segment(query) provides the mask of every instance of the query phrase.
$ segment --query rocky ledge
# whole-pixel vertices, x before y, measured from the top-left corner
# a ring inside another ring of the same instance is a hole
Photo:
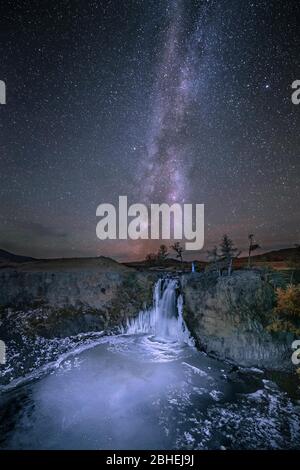
[[[243,366],[250,366],[288,371],[294,367],[291,360],[292,351],[291,346],[294,336],[288,333],[269,333],[266,329],[275,300],[273,281],[259,271],[245,271],[235,271],[231,276],[218,277],[214,275],[201,275],[193,274],[182,276],[182,287],[184,295],[184,315],[186,323],[196,340],[198,347],[219,358],[228,360]]]
[[[126,267],[108,258],[100,257],[98,258],[37,261],[22,264],[17,267],[0,270],[0,328],[2,337],[12,332],[5,331],[17,320],[23,323],[22,327],[25,334],[34,334],[46,337],[63,337],[89,331],[107,330],[121,325],[128,317],[136,315],[141,309],[151,305],[152,301],[152,289],[157,276],[152,273],[137,272],[135,269]]]

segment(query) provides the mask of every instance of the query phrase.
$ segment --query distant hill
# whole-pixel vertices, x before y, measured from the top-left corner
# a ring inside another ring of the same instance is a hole
[[[0,249],[0,268],[17,268],[21,270],[49,270],[53,269],[60,270],[69,270],[102,269],[102,270],[134,268],[140,270],[148,269],[153,270],[161,269],[170,271],[179,269],[183,271],[191,271],[191,261],[180,263],[179,259],[167,258],[164,262],[158,263],[151,263],[144,261],[123,263],[119,263],[113,259],[104,257],[84,258],[39,259],[26,256],[22,256],[11,253],[5,250]],[[257,255],[251,256],[251,266],[269,266],[275,269],[288,269],[293,268],[300,269],[300,248],[297,247],[275,250]],[[235,259],[234,264],[235,268],[242,268],[248,264],[248,258],[246,256]],[[208,263],[207,262],[194,260],[196,271],[202,271]]]
[[[129,270],[129,268],[108,257],[101,256],[90,258],[86,257],[80,258],[68,258],[46,259],[40,259],[24,256],[20,256],[0,249],[0,269],[12,269],[27,272],[39,271],[43,272],[50,271],[58,271],[62,272],[94,270],[100,271],[124,271]]]
[[[292,248],[288,248],[277,250],[273,250],[262,254],[256,255],[253,254],[251,257],[251,265],[269,265],[274,268],[283,269],[299,266],[300,267],[300,247],[294,247]],[[235,260],[235,266],[238,267],[246,265],[248,262],[248,257],[242,257]]]
[[[289,248],[277,250],[275,250],[258,255],[252,257],[253,260],[262,261],[289,261],[289,260],[293,261],[298,260],[300,261],[300,248],[298,247],[292,247],[294,248]]]
[[[300,269],[300,248],[296,247],[276,250],[257,255],[251,255],[251,266],[260,266],[267,265],[276,269],[286,269],[298,264]],[[133,267],[137,269],[154,269],[175,270],[179,268],[184,271],[190,271],[192,262],[183,261],[181,264],[178,259],[168,258],[164,261],[159,263],[142,261],[123,263],[127,266]],[[248,262],[248,256],[240,257],[234,260],[234,264],[235,268],[241,268],[247,266]],[[208,263],[207,261],[203,261],[195,260],[194,262],[196,270],[199,271],[203,270]]]
[[[36,259],[31,257],[25,256],[17,255],[4,250],[0,249],[0,262],[22,263],[25,262],[33,261]]]
[[[107,272],[112,271],[124,271],[129,270],[129,268],[108,257],[98,256],[100,257],[89,258],[85,257],[79,258],[65,258],[37,260],[30,262],[21,264],[18,270],[23,271],[28,271],[32,272],[35,271],[49,272],[53,271],[57,272],[84,271],[92,271],[94,270]]]

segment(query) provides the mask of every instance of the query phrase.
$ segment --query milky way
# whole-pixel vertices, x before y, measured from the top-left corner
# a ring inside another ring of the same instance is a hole
[[[158,55],[157,76],[152,97],[153,103],[152,118],[147,141],[147,151],[144,158],[146,170],[142,177],[145,183],[143,187],[144,194],[148,202],[185,202],[189,196],[189,187],[188,174],[191,164],[191,160],[189,152],[189,143],[191,139],[188,126],[192,103],[196,96],[199,83],[196,66],[201,57],[201,46],[198,41],[199,35],[198,19],[194,24],[189,16],[183,0],[178,0],[172,4],[169,11],[166,29],[162,42],[162,52]],[[204,23],[204,14],[200,18]]]

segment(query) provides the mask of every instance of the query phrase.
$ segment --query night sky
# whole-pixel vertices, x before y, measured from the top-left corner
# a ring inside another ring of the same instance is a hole
[[[246,249],[248,233],[254,233],[264,251],[299,243],[300,107],[291,103],[292,82],[300,77],[299,2],[271,0],[206,0],[185,0],[25,1],[3,1],[0,10],[0,77],[7,85],[7,105],[0,105],[0,248],[37,257],[57,257],[106,255],[122,261],[142,258],[155,247],[151,241],[99,241],[96,236],[96,207],[103,202],[116,203],[119,195],[127,195],[130,202],[185,202],[205,204],[205,246],[201,253],[190,252],[193,258],[200,257],[227,232],[241,250]]]

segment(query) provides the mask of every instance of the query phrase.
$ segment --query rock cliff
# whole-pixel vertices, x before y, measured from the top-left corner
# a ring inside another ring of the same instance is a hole
[[[2,323],[0,330],[10,323],[7,319],[7,306],[11,319],[15,312],[24,323],[23,327],[27,333],[34,333],[49,337],[58,336],[66,336],[83,332],[111,328],[121,325],[127,317],[136,315],[140,310],[152,304],[152,290],[156,277],[153,273],[138,272],[117,263],[110,259],[101,257],[92,259],[60,260],[42,261],[27,263],[15,269],[4,269],[0,271],[0,304],[2,308]],[[23,311],[27,315],[19,315]]]
[[[236,271],[231,276],[217,277],[213,275],[185,275],[182,279],[182,287],[185,301],[184,312],[185,321],[196,340],[199,347],[221,359],[230,360],[240,365],[285,370],[292,368],[291,356],[292,352],[291,347],[293,339],[292,335],[284,333],[270,334],[265,327],[268,322],[268,317],[274,305],[274,290],[272,284],[259,271]]]

